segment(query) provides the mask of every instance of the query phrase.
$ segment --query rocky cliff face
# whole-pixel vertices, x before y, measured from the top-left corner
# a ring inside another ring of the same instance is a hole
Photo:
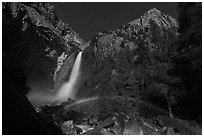
[[[76,52],[82,48],[81,45],[83,41],[67,24],[58,19],[54,11],[54,7],[52,5],[45,3],[3,3],[3,60],[4,66],[9,66],[9,65],[21,67],[26,73],[35,69],[43,71],[48,79],[52,83],[56,80],[56,76],[62,65],[65,59],[72,53]]]
[[[80,98],[87,98],[96,97],[93,103],[86,102],[73,107],[66,109],[69,104],[77,104],[68,100],[62,104],[54,107],[44,106],[39,112],[47,115],[55,115],[57,120],[61,125],[64,134],[112,134],[161,134],[200,134],[201,130],[194,122],[184,121],[172,117],[181,117],[186,120],[188,114],[185,114],[179,109],[178,102],[186,91],[182,90],[183,85],[181,77],[175,74],[175,63],[173,60],[177,55],[177,47],[179,34],[178,32],[178,22],[171,17],[162,13],[156,9],[151,9],[145,13],[142,17],[123,26],[116,30],[107,32],[100,32],[90,41],[88,46],[83,50],[82,65],[82,80],[77,96]],[[78,117],[71,118],[73,113]],[[59,114],[59,110],[65,114],[63,115]],[[84,131],[79,131],[78,126]],[[87,132],[85,128],[91,128]],[[165,116],[157,116],[159,115],[167,115]],[[63,106],[65,108],[59,108]],[[166,128],[168,130],[162,130]]]
[[[163,100],[164,104],[162,107],[168,110],[168,104],[166,100],[168,95],[167,94],[171,89],[170,82],[177,82],[167,74],[168,70],[173,66],[170,59],[173,55],[171,47],[175,42],[178,35],[177,31],[178,27],[177,21],[171,17],[162,13],[156,9],[151,9],[140,18],[125,25],[114,31],[99,33],[91,40],[89,47],[85,48],[83,52],[83,56],[82,69],[86,72],[90,72],[93,76],[84,83],[79,92],[79,94],[83,92],[87,94],[87,96],[100,94],[103,105],[112,106],[108,104],[112,102],[119,104],[113,106],[117,106],[120,108],[114,108],[118,111],[125,111],[125,113],[132,109],[137,101],[131,101],[135,99],[143,97],[149,101],[148,99],[151,95],[153,98],[160,94],[159,96],[163,96]],[[113,107],[107,112],[115,111]],[[108,102],[104,104],[104,98]]]

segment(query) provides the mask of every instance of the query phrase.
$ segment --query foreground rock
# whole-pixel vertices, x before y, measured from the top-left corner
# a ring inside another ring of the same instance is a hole
[[[94,115],[86,111],[81,112],[78,110],[70,108],[66,108],[67,105],[70,105],[74,102],[69,100],[63,103],[56,106],[44,106],[39,109],[39,113],[44,116],[51,120],[55,121],[58,126],[62,129],[63,134],[70,135],[199,135],[202,133],[201,129],[195,121],[188,121],[182,120],[175,118],[169,118],[168,116],[160,115],[151,119],[139,116],[135,116],[134,118],[131,118],[127,115],[121,112],[116,112],[116,113],[105,118],[101,117],[97,115]]]

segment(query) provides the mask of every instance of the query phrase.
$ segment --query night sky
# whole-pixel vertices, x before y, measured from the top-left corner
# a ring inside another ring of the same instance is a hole
[[[114,30],[123,25],[138,18],[144,14],[147,11],[152,8],[156,8],[164,13],[169,15],[175,18],[177,18],[177,3],[172,3],[174,2],[169,3],[165,2],[164,3],[156,2],[146,2],[142,3],[136,2],[117,2],[112,3],[108,2],[97,2],[93,3],[89,2],[85,3],[80,2],[76,3],[66,2],[62,2],[60,3],[52,3],[55,7],[56,13],[58,17],[66,23],[68,23],[71,28],[82,38],[86,41],[91,40],[92,37],[100,31],[105,31]]]

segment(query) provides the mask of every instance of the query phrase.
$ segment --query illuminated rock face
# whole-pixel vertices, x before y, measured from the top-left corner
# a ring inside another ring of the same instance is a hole
[[[89,47],[84,49],[83,54],[82,70],[90,74],[91,78],[84,82],[79,91],[83,96],[92,96],[98,93],[101,97],[101,102],[108,102],[106,103],[101,103],[104,108],[108,106],[111,112],[115,109],[119,111],[130,111],[135,102],[130,101],[144,96],[149,97],[153,97],[160,93],[165,95],[165,94],[169,89],[169,85],[164,82],[171,79],[167,73],[172,65],[170,61],[171,56],[173,56],[171,47],[177,39],[178,34],[177,33],[178,25],[176,20],[169,16],[164,14],[155,8],[146,12],[142,17],[123,26],[113,31],[98,33],[91,41]],[[162,107],[168,108],[164,98]],[[116,108],[110,106],[111,102],[113,103]]]
[[[9,65],[21,67],[27,74],[33,70],[39,70],[44,72],[49,83],[53,85],[56,76],[61,67],[65,60],[69,55],[73,53],[77,53],[80,49],[80,45],[83,41],[67,24],[58,19],[55,13],[54,8],[52,5],[45,3],[3,3],[3,21],[2,25],[3,31],[3,58],[4,62],[4,66]]]
[[[66,24],[59,20],[55,14],[53,6],[45,3],[3,3],[3,62],[7,62],[6,65],[19,66],[27,73],[36,71],[33,70],[39,70],[44,76],[43,80],[46,86],[43,90],[58,89],[62,83],[69,80],[70,73],[75,60],[76,54],[81,50],[85,51],[82,58],[84,58],[84,62],[82,62],[82,70],[85,76],[90,77],[97,81],[93,83],[88,80],[81,84],[91,85],[89,92],[83,92],[83,94],[101,94],[101,92],[95,89],[105,90],[106,86],[111,89],[111,94],[115,89],[122,95],[124,92],[117,89],[132,89],[136,90],[144,85],[149,83],[150,79],[148,77],[154,75],[156,65],[158,61],[163,62],[162,66],[166,66],[165,62],[168,58],[166,54],[177,36],[176,31],[178,27],[176,20],[169,16],[162,13],[156,9],[149,10],[140,18],[125,25],[114,31],[103,33],[99,33],[90,41],[86,43]],[[162,73],[166,73],[164,68]],[[110,83],[105,84],[108,80]],[[6,12],[10,10],[11,12]]]

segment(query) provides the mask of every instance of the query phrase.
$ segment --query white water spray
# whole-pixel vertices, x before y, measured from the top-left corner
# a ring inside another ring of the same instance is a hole
[[[59,100],[62,101],[66,100],[68,98],[74,99],[77,91],[78,89],[77,84],[76,86],[78,78],[80,75],[80,70],[81,58],[82,52],[80,52],[77,56],[77,57],[73,66],[70,77],[68,82],[63,84],[59,89],[59,90],[55,98],[59,101]]]
[[[32,94],[28,95],[28,98],[33,105],[36,106],[48,104],[51,104],[60,103],[68,99],[69,98],[74,99],[76,94],[79,87],[77,84],[79,79],[80,73],[80,68],[82,52],[79,52],[77,56],[71,72],[70,77],[68,81],[68,82],[63,83],[61,87],[57,90],[59,91],[52,93],[54,92],[35,92]]]

